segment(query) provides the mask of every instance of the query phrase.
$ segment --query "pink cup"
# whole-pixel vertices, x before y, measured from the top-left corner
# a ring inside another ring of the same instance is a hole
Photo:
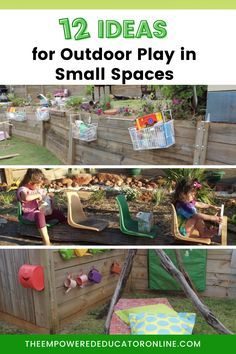
[[[82,287],[88,283],[88,276],[85,274],[80,274],[76,279],[78,286]]]
[[[77,284],[76,280],[72,279],[73,278],[69,275],[64,282],[64,286],[67,288],[66,293],[70,292],[69,291],[77,286]]]

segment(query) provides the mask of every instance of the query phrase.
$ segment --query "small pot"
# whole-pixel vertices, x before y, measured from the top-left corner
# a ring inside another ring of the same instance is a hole
[[[77,276],[76,281],[79,287],[84,287],[84,284],[85,286],[88,282],[88,276],[85,274],[81,274]]]
[[[93,268],[89,271],[88,276],[88,280],[94,283],[100,283],[102,279],[102,275],[101,274],[97,269]]]
[[[69,291],[77,286],[77,281],[74,279],[73,279],[71,274],[69,274],[64,282],[64,286],[67,288],[66,293],[70,292]]]
[[[121,270],[121,265],[117,262],[116,261],[112,263],[111,268],[111,273],[114,274],[120,274]]]

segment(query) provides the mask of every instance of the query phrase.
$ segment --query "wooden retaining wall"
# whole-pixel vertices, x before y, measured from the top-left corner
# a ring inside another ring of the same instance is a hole
[[[74,155],[73,159],[75,164],[103,164],[108,165],[112,164],[117,165],[131,165],[184,164],[192,164],[193,158],[193,147],[195,140],[195,127],[191,122],[181,121],[176,121],[175,124],[176,145],[167,149],[139,151],[134,151],[133,148],[128,130],[128,128],[133,126],[133,118],[93,117],[93,122],[98,122],[98,138],[96,141],[88,143],[77,140],[74,141],[73,151]],[[83,119],[86,120],[86,115],[82,115]]]
[[[211,164],[216,165],[223,164],[236,165],[236,124],[232,124],[199,122],[196,124],[190,121],[182,120],[174,120],[176,144],[167,149],[160,149],[141,151],[134,151],[129,134],[128,128],[132,126],[134,117],[109,117],[92,115],[92,122],[98,122],[98,137],[96,141],[90,142],[83,142],[77,139],[72,139],[71,119],[72,121],[79,118],[87,122],[90,115],[86,113],[82,113],[79,115],[71,115],[63,111],[51,110],[50,115],[51,117],[49,122],[37,122],[33,112],[28,111],[28,120],[25,122],[13,122],[12,134],[44,146],[65,164],[89,165],[193,165]],[[5,119],[2,114],[1,120]]]
[[[208,250],[207,253],[206,284],[206,290],[200,294],[209,297],[232,298],[236,298],[236,254],[234,249],[230,249],[228,250]],[[147,250],[139,250],[135,258],[130,281],[130,288],[133,291],[148,291],[148,267]]]

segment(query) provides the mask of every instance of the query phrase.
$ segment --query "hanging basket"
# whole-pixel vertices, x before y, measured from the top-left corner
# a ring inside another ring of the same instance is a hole
[[[90,124],[86,124],[84,128],[82,129],[75,124],[73,124],[73,138],[76,139],[87,142],[89,142],[97,140],[97,133],[98,123],[92,123]]]
[[[165,121],[164,114],[163,116],[163,120],[156,123],[152,126],[140,129],[137,129],[137,127],[132,127],[128,128],[129,132],[132,142],[134,150],[143,150],[156,149],[167,148],[174,144],[175,144],[174,127],[174,120]]]
[[[16,121],[20,122],[25,121],[27,120],[26,113],[24,110],[20,111],[14,111],[10,110],[6,112],[6,115],[7,119],[14,121]]]
[[[37,120],[40,121],[48,121],[50,118],[49,109],[45,107],[40,107],[42,108],[38,108],[35,113],[36,117]]]

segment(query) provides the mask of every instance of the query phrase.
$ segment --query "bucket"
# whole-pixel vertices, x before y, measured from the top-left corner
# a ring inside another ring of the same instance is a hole
[[[37,291],[42,291],[44,288],[44,274],[43,267],[40,265],[23,264],[19,269],[18,276],[18,278],[21,284],[24,288],[29,288],[33,289]]]

